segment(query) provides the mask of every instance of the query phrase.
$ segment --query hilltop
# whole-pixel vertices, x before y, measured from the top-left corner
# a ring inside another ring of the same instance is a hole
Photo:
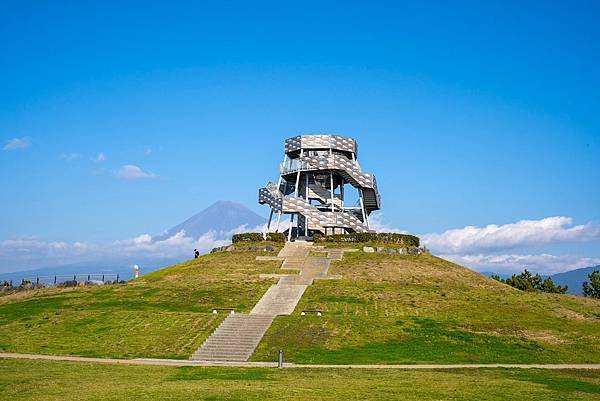
[[[485,277],[468,269],[428,254],[412,255],[365,253],[361,251],[345,254],[344,260],[333,263],[329,273],[342,275],[342,279],[317,281],[309,287],[292,315],[276,318],[251,359],[259,361],[275,360],[277,349],[285,349],[287,360],[296,362],[343,363],[600,363],[600,301],[568,295],[525,293]],[[62,289],[54,288],[12,294],[0,297],[0,351],[127,358],[142,357],[187,359],[219,324],[226,315],[212,313],[213,308],[233,308],[239,312],[249,312],[275,280],[259,278],[261,273],[282,273],[279,262],[254,260],[263,251],[235,251],[214,253],[154,272],[122,285]],[[300,310],[321,310],[323,316],[301,316]]]

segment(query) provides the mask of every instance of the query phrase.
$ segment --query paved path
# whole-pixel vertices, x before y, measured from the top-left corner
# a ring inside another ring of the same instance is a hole
[[[7,359],[17,359],[63,361],[91,363],[167,366],[188,366],[211,367],[237,367],[260,368],[275,368],[278,364],[269,362],[241,362],[207,361],[176,360],[164,359],[123,359],[49,355],[9,353],[0,353],[0,358]],[[548,369],[552,370],[563,369],[587,369],[600,370],[600,364],[431,364],[409,365],[385,365],[381,364],[369,365],[337,365],[315,364],[301,364],[285,363],[284,368],[334,369],[398,369],[411,370],[464,369],[495,368],[526,369]]]
[[[292,314],[307,287],[312,284],[315,278],[328,278],[327,273],[329,267],[331,255],[318,257],[308,256],[313,248],[312,243],[300,242],[287,242],[276,257],[258,256],[257,260],[275,260],[282,261],[282,268],[300,271],[294,274],[282,274],[260,275],[266,277],[278,278],[278,282],[270,287],[249,314],[241,314],[229,315],[192,356],[193,361],[210,361],[221,362],[225,361],[244,362],[251,356],[273,320],[276,316]],[[333,256],[341,259],[343,252]]]

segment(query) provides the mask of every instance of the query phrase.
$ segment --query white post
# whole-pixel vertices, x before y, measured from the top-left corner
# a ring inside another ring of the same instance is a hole
[[[335,234],[336,233],[335,229],[335,225],[337,225],[337,215],[335,214],[334,201],[334,188],[333,173],[334,172],[330,171],[330,176],[331,196],[331,208],[332,214],[335,218],[334,225],[334,227],[332,227],[333,234]]]
[[[291,239],[292,230],[293,226],[294,214],[292,212],[290,220],[290,224],[288,234],[288,243]]]
[[[272,221],[273,213],[273,209],[271,208],[270,214],[267,227],[266,228],[266,232],[265,234],[270,232],[270,226]]]
[[[301,150],[300,158],[299,160],[297,174],[296,182],[295,187],[295,197],[298,197],[299,189],[299,184],[301,168],[301,160],[303,156],[303,150]]]
[[[305,175],[306,184],[305,187],[305,195],[306,203],[310,205],[309,194],[309,176],[308,171]],[[308,217],[304,215],[305,219],[304,221],[305,225],[305,229],[304,231],[305,237],[308,237]]]
[[[369,224],[367,215],[365,209],[363,199],[363,194],[362,189],[359,189],[359,194],[361,209],[362,214],[363,218],[363,222],[366,223],[367,227],[368,230],[369,228]]]
[[[279,232],[281,216],[282,216],[282,212],[280,210],[278,213],[278,216],[276,228],[276,232]]]
[[[299,160],[297,172],[297,176],[295,186],[295,196],[297,199],[299,192],[299,184],[301,169],[301,159],[303,155],[304,150],[301,150],[300,158]],[[288,241],[292,240],[291,239],[291,235],[294,217],[294,216],[293,212],[290,219],[290,227],[288,235]]]

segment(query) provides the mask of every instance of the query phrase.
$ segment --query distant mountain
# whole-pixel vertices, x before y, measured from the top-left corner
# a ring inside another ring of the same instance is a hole
[[[6,273],[0,273],[0,280],[12,280],[19,283],[22,278],[34,280],[38,277],[44,277],[44,280],[53,279],[54,275],[94,274],[99,273],[114,274],[118,273],[120,278],[129,279],[133,276],[132,263],[140,265],[142,275],[163,267],[180,262],[185,258],[193,256],[191,250],[189,254],[178,257],[167,257],[159,255],[139,253],[130,255],[102,255],[102,257],[92,255],[85,261],[60,265],[54,264],[31,270]],[[266,223],[266,219],[239,203],[231,201],[218,201],[190,218],[157,236],[152,237],[153,242],[165,240],[185,229],[185,235],[196,240],[203,235],[211,231],[215,232],[214,239],[227,242],[231,237],[231,231],[241,227],[245,230],[255,229]],[[198,247],[202,251],[211,250]]]
[[[553,275],[550,276],[554,283],[562,286],[566,285],[568,286],[567,293],[575,295],[583,295],[582,286],[583,282],[588,280],[588,275],[595,270],[600,270],[600,265],[595,266],[577,269],[570,271]],[[489,277],[499,273],[489,272],[481,272],[482,275]],[[509,277],[513,274],[504,274],[500,273],[499,275],[503,280]],[[547,275],[542,275],[543,278],[548,277]]]
[[[600,270],[600,265],[595,266],[577,269],[570,271],[553,275],[551,277],[554,282],[561,285],[567,285],[568,287],[567,292],[571,294],[580,295],[582,294],[582,285],[584,281],[588,281],[588,275],[595,270]]]
[[[490,278],[494,275],[498,275],[501,279],[505,279],[511,276],[511,274],[502,273],[488,272],[481,272],[479,273],[485,276]]]
[[[232,201],[219,201],[179,224],[168,230],[162,234],[153,238],[156,240],[164,240],[184,230],[187,236],[192,237],[196,239],[211,230],[216,232],[218,236],[223,233],[229,232],[241,226],[245,226],[249,229],[265,224],[267,220],[263,217],[255,213],[240,203]]]

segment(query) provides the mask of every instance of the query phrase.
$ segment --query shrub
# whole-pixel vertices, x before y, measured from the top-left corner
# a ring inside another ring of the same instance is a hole
[[[268,241],[284,243],[286,240],[286,236],[282,233],[267,233],[266,236],[266,240]]]
[[[262,233],[239,233],[241,234],[236,234],[232,236],[232,243],[247,242],[260,242],[265,241]],[[283,233],[267,233],[266,236],[266,241],[281,242],[285,242],[286,238]]]
[[[337,242],[360,243],[365,243],[372,242],[398,244],[407,247],[418,247],[420,243],[419,238],[413,235],[394,233],[380,233],[366,232],[364,233],[336,234],[324,236],[320,234],[316,234],[312,237],[314,242]]]
[[[241,234],[236,234],[232,236],[232,241],[233,243],[244,242],[258,242],[263,241],[263,237],[261,233],[239,233]]]
[[[596,270],[588,275],[589,283],[587,281],[583,283],[583,292],[584,296],[589,297],[600,299],[600,271]]]

